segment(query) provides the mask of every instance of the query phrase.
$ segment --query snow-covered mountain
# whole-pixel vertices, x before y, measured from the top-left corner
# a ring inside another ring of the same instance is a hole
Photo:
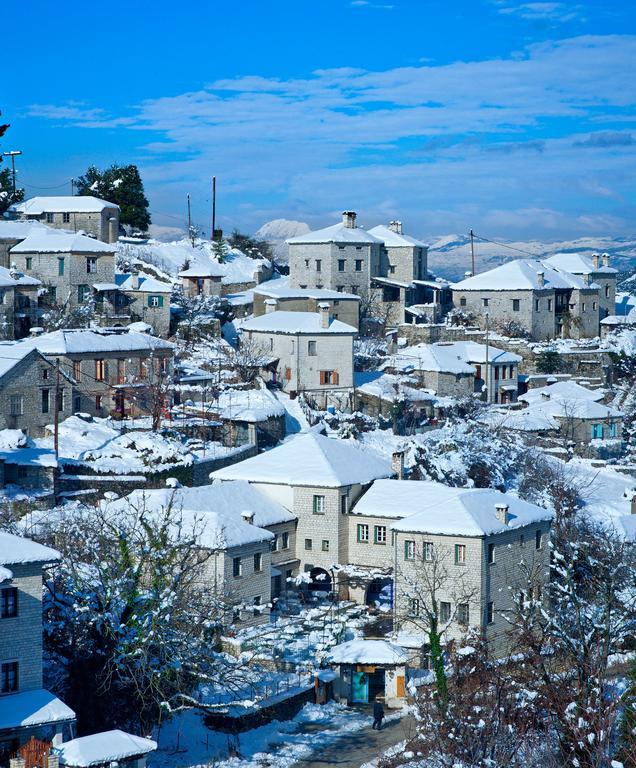
[[[272,246],[276,263],[285,264],[288,262],[288,248],[285,242],[285,239],[310,232],[310,228],[305,222],[283,219],[276,219],[263,224],[254,235],[258,238],[267,241]]]

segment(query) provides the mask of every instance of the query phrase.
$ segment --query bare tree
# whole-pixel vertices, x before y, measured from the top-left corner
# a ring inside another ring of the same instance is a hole
[[[237,347],[223,346],[221,351],[226,360],[227,366],[233,370],[240,381],[247,384],[253,384],[259,376],[262,369],[273,362],[272,355],[267,352],[263,344],[256,339],[242,335]]]

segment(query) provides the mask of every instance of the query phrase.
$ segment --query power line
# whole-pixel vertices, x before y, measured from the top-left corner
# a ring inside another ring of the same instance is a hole
[[[40,186],[33,184],[26,180],[18,174],[18,178],[19,182],[24,184],[24,185],[34,189],[44,190],[51,189],[57,189],[68,186],[70,180],[68,180],[63,183],[58,185],[48,186]]]
[[[538,258],[539,254],[534,253],[521,249],[517,248],[501,242],[495,241],[489,239],[478,235],[471,230],[471,235],[479,240],[483,241],[516,251],[532,257],[535,259]]]

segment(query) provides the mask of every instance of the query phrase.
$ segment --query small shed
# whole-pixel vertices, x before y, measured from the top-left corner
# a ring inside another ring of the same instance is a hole
[[[332,647],[328,660],[339,667],[339,676],[333,683],[334,696],[351,704],[365,704],[371,702],[377,697],[382,697],[387,707],[396,708],[403,706],[406,693],[406,672],[410,654],[403,648],[385,640],[357,639]]]
[[[146,761],[146,755],[157,749],[157,743],[152,740],[127,733],[120,730],[112,730],[77,738],[62,744],[54,750],[59,757],[60,765],[78,768],[89,768],[93,766],[109,766],[114,763],[131,768],[144,768]]]

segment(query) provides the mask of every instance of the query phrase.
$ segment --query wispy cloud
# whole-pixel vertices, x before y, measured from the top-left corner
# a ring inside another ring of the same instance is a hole
[[[363,8],[364,7],[374,9],[389,10],[393,10],[395,6],[391,4],[384,4],[373,2],[369,0],[351,0],[349,4],[353,7]]]
[[[625,147],[636,145],[636,140],[631,133],[619,132],[603,132],[594,134],[587,138],[573,141],[574,146],[581,147],[594,147],[598,148]]]
[[[583,19],[583,7],[575,3],[555,2],[541,2],[511,3],[506,0],[495,0],[498,10],[500,14],[517,16],[521,18],[533,21],[566,22],[578,19]]]

